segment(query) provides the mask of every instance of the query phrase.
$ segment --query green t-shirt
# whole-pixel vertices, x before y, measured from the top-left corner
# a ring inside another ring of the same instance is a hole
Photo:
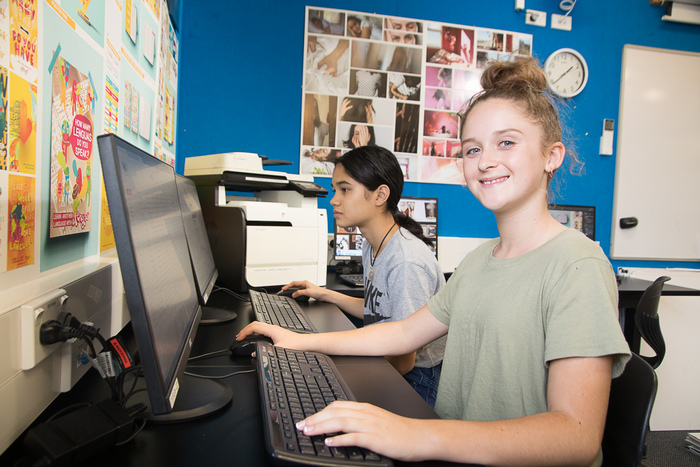
[[[629,348],[624,338],[618,321],[617,288],[611,265],[598,245],[574,229],[568,229],[545,244],[516,258],[498,259],[491,254],[499,239],[487,242],[466,256],[443,289],[429,301],[428,306],[435,317],[449,326],[449,330],[435,410],[442,418],[481,421],[512,419],[547,411],[548,361],[568,357],[614,355],[613,377],[621,374],[629,357]]]

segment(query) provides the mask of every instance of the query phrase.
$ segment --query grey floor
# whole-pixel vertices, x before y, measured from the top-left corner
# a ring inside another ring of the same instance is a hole
[[[700,455],[693,454],[685,448],[684,440],[686,435],[686,431],[653,431],[648,433],[647,438],[647,455],[642,464],[647,467],[670,467],[693,466],[700,466]]]

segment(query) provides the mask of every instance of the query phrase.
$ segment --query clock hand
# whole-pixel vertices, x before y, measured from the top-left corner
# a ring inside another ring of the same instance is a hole
[[[551,83],[554,84],[557,82],[569,72],[573,69],[573,64],[572,66],[555,80]]]

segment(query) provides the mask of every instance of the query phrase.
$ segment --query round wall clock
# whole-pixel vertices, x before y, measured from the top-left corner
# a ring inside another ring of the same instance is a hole
[[[567,98],[573,97],[577,95],[585,88],[589,75],[587,63],[581,54],[574,50],[569,48],[562,48],[552,53],[546,60],[544,65],[544,69],[547,75],[548,83],[550,90],[559,96]]]

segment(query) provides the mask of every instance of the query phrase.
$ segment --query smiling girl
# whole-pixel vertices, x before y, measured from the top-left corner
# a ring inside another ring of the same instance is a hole
[[[601,465],[601,449],[611,378],[621,374],[630,354],[617,319],[617,287],[612,267],[600,247],[576,230],[563,227],[547,212],[548,185],[566,157],[557,111],[548,97],[546,77],[534,58],[519,58],[512,62],[493,63],[484,70],[481,82],[483,91],[475,96],[462,116],[461,134],[465,182],[474,196],[495,215],[499,236],[468,253],[445,287],[423,307],[404,320],[342,333],[301,335],[255,322],[238,334],[243,337],[254,332],[272,337],[276,345],[331,354],[398,355],[448,333],[435,410],[442,420],[406,419],[371,405],[352,402],[336,402],[296,425],[308,436],[342,433],[325,439],[328,446],[361,446],[400,460],[438,459],[482,464],[553,465]]]

